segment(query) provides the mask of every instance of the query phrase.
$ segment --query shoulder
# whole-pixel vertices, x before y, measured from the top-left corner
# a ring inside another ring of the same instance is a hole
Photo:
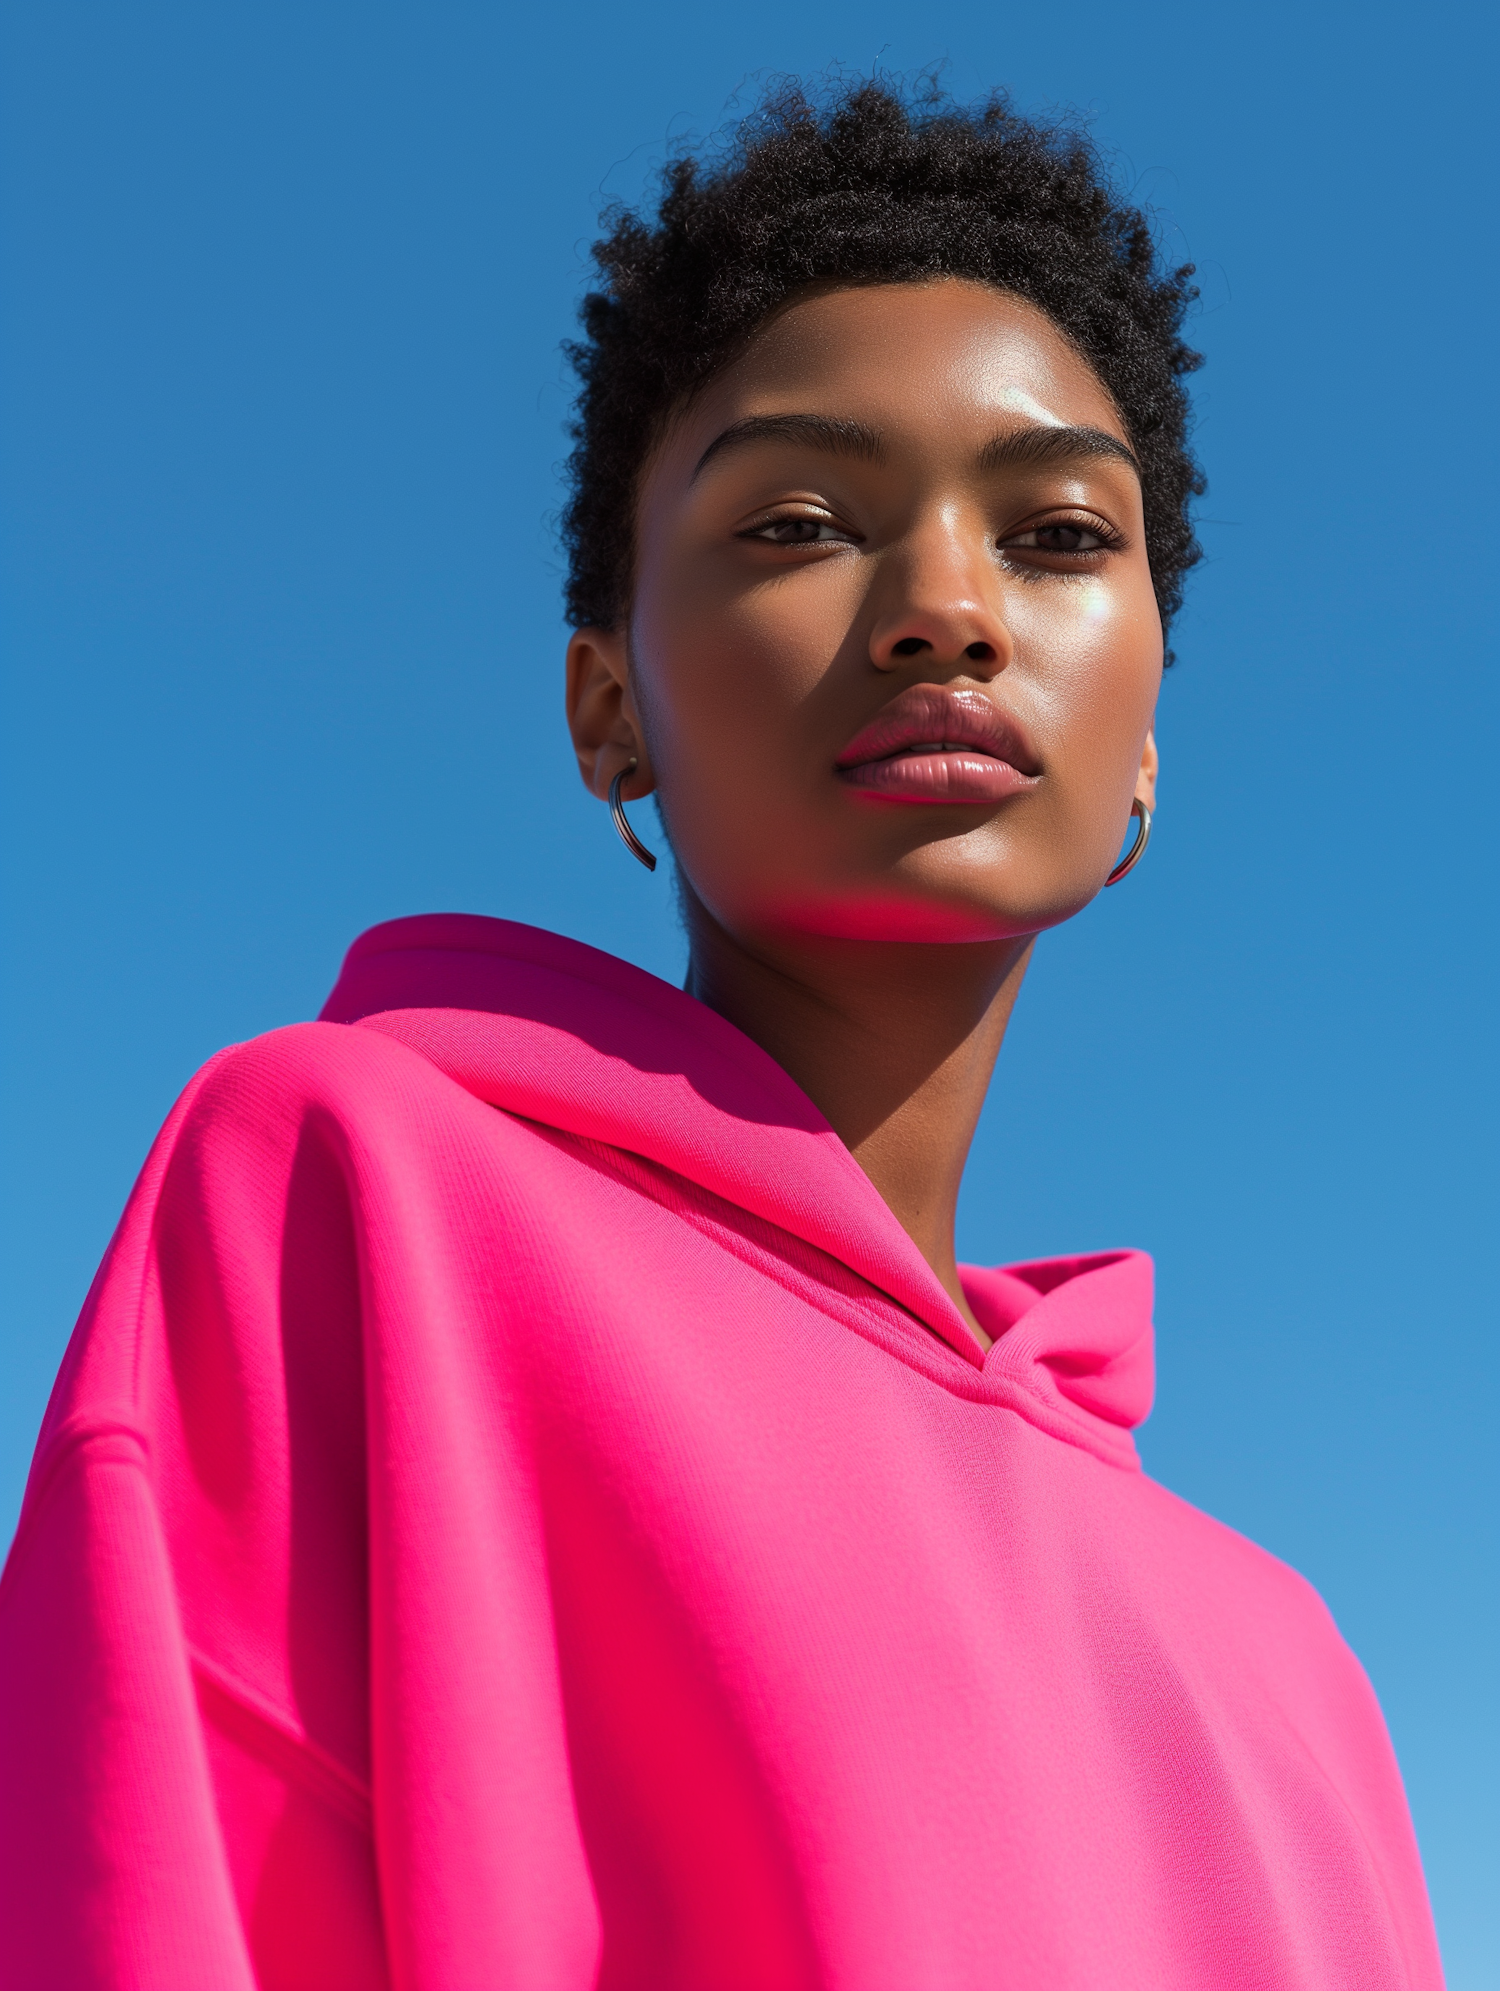
[[[221,1269],[207,1283],[223,1285],[223,1267],[258,1263],[261,1284],[284,1256],[288,1236],[315,1215],[323,1226],[343,1233],[363,1191],[382,1180],[414,1192],[428,1176],[451,1183],[465,1124],[480,1120],[491,1143],[505,1148],[512,1131],[503,1120],[418,1053],[381,1033],[349,1025],[314,1022],[290,1025],[221,1051],[203,1066],[186,1087],[151,1147],[94,1288],[170,1282],[207,1252]]]
[[[422,1054],[384,1032],[355,1025],[319,1021],[289,1025],[221,1051],[194,1076],[164,1128],[159,1145],[195,1152],[208,1148],[249,1152],[283,1148],[316,1132],[325,1139],[363,1152],[430,1143],[450,1127],[457,1130],[477,1117],[491,1126],[500,1116]]]
[[[1245,1656],[1259,1652],[1273,1671],[1285,1675],[1287,1668],[1348,1687],[1356,1677],[1365,1692],[1363,1672],[1343,1638],[1323,1597],[1309,1580],[1274,1553],[1143,1475],[1138,1483],[1142,1497],[1154,1511],[1162,1580],[1178,1593],[1179,1608],[1207,1634],[1213,1625],[1230,1629]]]
[[[1204,1575],[1239,1589],[1249,1586],[1252,1592],[1267,1591],[1324,1609],[1316,1591],[1294,1568],[1244,1534],[1144,1473],[1140,1483],[1143,1497],[1151,1504],[1167,1540]]]
[[[282,1253],[309,1229],[352,1231],[382,1260],[465,1226],[479,1209],[505,1221],[540,1221],[535,1205],[545,1186],[537,1180],[545,1134],[529,1121],[494,1107],[422,1053],[380,1029],[315,1021],[286,1027],[222,1052],[199,1073],[164,1132],[147,1173],[158,1176],[155,1229],[202,1241],[211,1234],[218,1253],[233,1254],[251,1236]]]
[[[444,1225],[463,1219],[475,1196],[468,1158],[482,1146],[501,1179],[526,1179],[514,1150],[529,1137],[523,1124],[489,1108],[414,1050],[375,1030],[315,1021],[289,1026],[219,1052],[189,1081],[153,1144],[87,1299],[49,1413],[44,1445],[67,1425],[156,1428],[162,1403],[181,1396],[179,1368],[224,1370],[225,1376],[271,1375],[285,1334],[309,1346],[329,1343],[334,1319],[356,1320],[364,1264],[418,1255]]]
[[[230,1118],[300,1111],[319,1105],[355,1114],[411,1092],[462,1092],[427,1059],[388,1034],[351,1024],[317,1021],[288,1025],[223,1050],[205,1064],[184,1093],[197,1116]]]

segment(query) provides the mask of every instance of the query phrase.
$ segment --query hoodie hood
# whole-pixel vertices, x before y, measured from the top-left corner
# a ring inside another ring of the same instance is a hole
[[[1128,1431],[1147,1417],[1153,1396],[1152,1263],[1139,1251],[1114,1251],[990,1269],[961,1267],[965,1294],[994,1344],[987,1354],[853,1156],[807,1096],[768,1054],[718,1014],[651,974],[584,944],[526,925],[471,914],[414,916],[373,927],[353,943],[319,1020],[379,1031],[419,1053],[471,1094],[504,1111],[642,1156],[825,1252],[902,1306],[1006,1399],[1019,1390],[1032,1420],[1123,1465],[1136,1462]]]

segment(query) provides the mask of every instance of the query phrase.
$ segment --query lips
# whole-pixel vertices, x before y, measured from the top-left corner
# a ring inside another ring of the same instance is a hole
[[[1018,725],[979,690],[918,684],[897,695],[842,751],[834,765],[845,784],[890,801],[935,804],[993,804],[1036,784],[1041,766]]]

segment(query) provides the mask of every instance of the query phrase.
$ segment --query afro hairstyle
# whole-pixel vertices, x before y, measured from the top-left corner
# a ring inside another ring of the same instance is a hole
[[[968,109],[932,92],[917,101],[880,82],[858,82],[816,107],[798,84],[784,85],[740,125],[720,159],[678,156],[665,167],[655,216],[612,208],[592,255],[602,282],[581,303],[582,338],[566,348],[579,379],[562,535],[568,556],[567,611],[571,625],[616,628],[628,617],[633,584],[635,503],[639,473],[670,416],[742,352],[764,321],[806,291],[959,277],[996,287],[1038,306],[1087,360],[1114,399],[1142,469],[1146,550],[1165,627],[1180,606],[1185,573],[1200,558],[1188,507],[1206,486],[1188,445],[1189,404],[1182,378],[1202,362],[1180,337],[1194,266],[1164,269],[1143,213],[1118,198],[1096,152],[1075,127],[1023,119],[1000,94]]]

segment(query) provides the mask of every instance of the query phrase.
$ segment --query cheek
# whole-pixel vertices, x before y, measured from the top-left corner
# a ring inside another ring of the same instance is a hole
[[[809,724],[850,621],[849,581],[825,562],[819,570],[797,572],[772,583],[719,591],[684,573],[678,586],[669,573],[639,595],[632,624],[632,658],[651,726],[653,758],[666,797],[706,763],[758,762],[761,779],[776,781],[778,769],[797,770],[820,730]]]
[[[1021,587],[1015,591],[1007,613],[1016,643],[1016,667],[1039,728],[1039,740],[1061,793],[1077,802],[1096,795],[1107,813],[1116,810],[1116,788],[1133,783],[1159,688],[1163,638],[1149,575],[1115,583],[1101,577],[1081,577],[1064,588]]]
[[[1106,625],[1118,625],[1122,606],[1101,578],[1089,577],[1076,583],[1075,617],[1084,630],[1094,630]]]
[[[1081,670],[1106,678],[1129,674],[1160,655],[1161,633],[1151,586],[1133,574],[1118,579],[1102,575],[1080,575],[1061,584],[1014,580],[1006,591],[1005,618],[1015,641],[1017,659],[1052,664],[1070,675]]]
[[[846,670],[858,604],[851,601],[851,577],[827,561],[772,582],[716,591],[692,584],[674,589],[670,575],[639,592],[632,622],[632,667],[664,815],[677,857],[700,900],[730,929],[781,919],[789,904],[809,892],[821,897],[849,867],[844,798],[833,777],[833,757],[862,714],[845,711],[858,670]]]

